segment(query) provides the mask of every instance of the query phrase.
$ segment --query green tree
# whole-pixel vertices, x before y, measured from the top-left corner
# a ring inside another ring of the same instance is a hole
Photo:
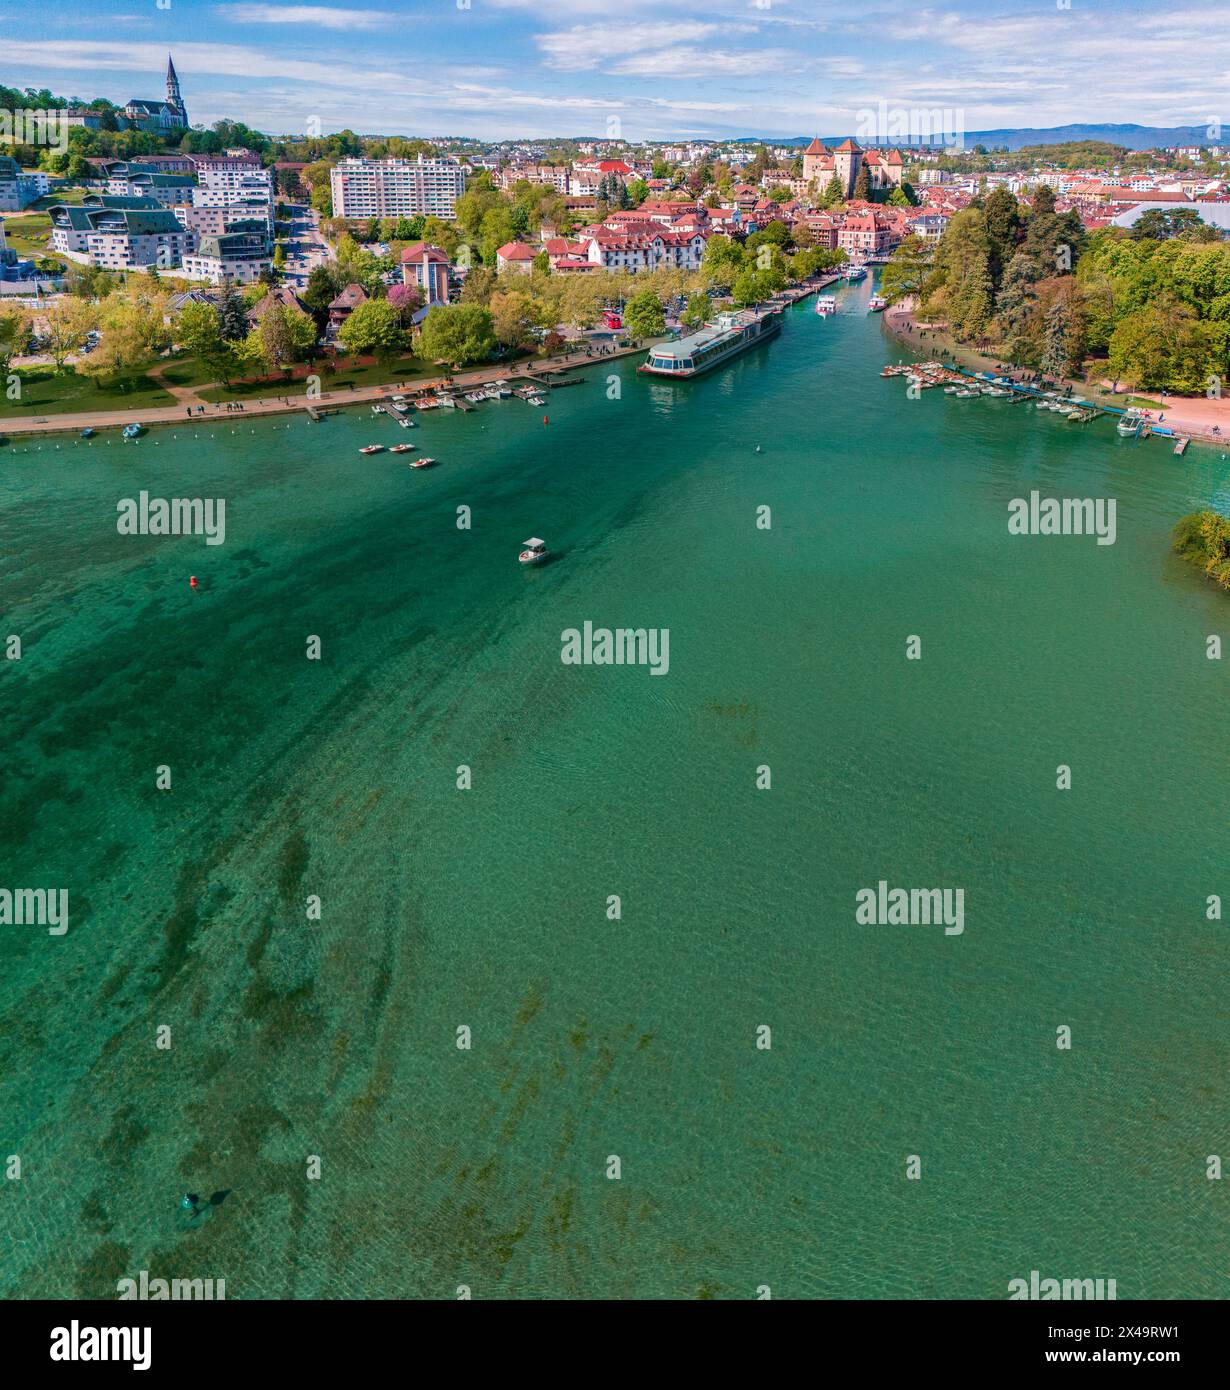
[[[246,338],[248,327],[247,312],[236,288],[233,283],[228,281],[224,286],[218,307],[222,337],[228,341],[237,342]]]
[[[743,246],[727,236],[715,235],[708,240],[702,259],[702,273],[710,285],[729,287],[745,264],[746,256]]]
[[[98,311],[94,305],[70,296],[48,306],[43,315],[45,326],[44,338],[47,352],[51,356],[57,372],[63,372],[67,356],[80,351],[90,331],[97,327]]]
[[[1023,232],[1019,205],[1015,196],[1007,188],[998,187],[986,197],[983,210],[985,221],[988,250],[988,262],[994,290],[998,290],[1006,267],[1014,255]]]
[[[892,305],[905,298],[919,295],[931,267],[931,251],[922,237],[908,237],[895,248],[883,270],[880,282],[880,292]]]
[[[338,331],[339,342],[352,355],[374,355],[382,359],[388,359],[405,350],[407,344],[397,309],[385,299],[369,299],[354,308]]]
[[[262,358],[273,367],[284,370],[297,361],[302,360],[314,350],[317,336],[315,324],[310,316],[292,306],[273,304],[265,313],[255,331],[258,335]]]
[[[464,302],[459,304],[432,307],[423,323],[420,340],[420,352],[428,359],[447,363],[454,368],[489,359],[495,350],[496,344],[490,311],[478,305]]]
[[[709,318],[712,312],[712,301],[709,295],[703,292],[696,292],[689,296],[681,318],[682,325],[689,330],[695,330],[702,326]]]
[[[665,316],[661,299],[651,290],[644,290],[630,297],[626,304],[623,318],[626,332],[637,339],[658,336],[665,332]]]
[[[188,302],[182,309],[175,324],[175,339],[179,346],[194,358],[213,376],[228,386],[237,366],[237,361],[231,345],[223,337],[219,311],[213,304],[206,302]]]
[[[21,352],[29,336],[29,323],[22,312],[11,310],[2,310],[0,314],[0,377],[8,378],[12,358]]]

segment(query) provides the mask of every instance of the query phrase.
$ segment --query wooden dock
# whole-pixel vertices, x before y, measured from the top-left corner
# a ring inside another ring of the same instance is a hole
[[[1185,452],[1189,443],[1189,438],[1185,437],[1179,437],[1176,441],[1172,451],[1175,456],[1182,456]]]
[[[584,379],[580,377],[566,377],[560,380],[552,380],[543,374],[525,371],[520,375],[541,387],[551,389],[581,384]]]

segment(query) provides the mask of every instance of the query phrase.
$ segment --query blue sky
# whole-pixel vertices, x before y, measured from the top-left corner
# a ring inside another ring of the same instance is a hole
[[[780,136],[857,131],[857,112],[878,107],[952,110],[965,130],[1100,121],[1204,125],[1214,117],[1230,130],[1230,3],[1141,0],[983,0],[933,4],[866,0],[866,8],[824,0],[371,0],[371,4],[213,3],[208,0],[58,0],[42,7],[0,0],[0,82],[81,96],[158,97],[168,49],[175,59],[193,124],[230,116],[271,132],[303,133],[314,118],[324,132],[347,126],[362,133],[475,135],[482,139],[615,132],[631,139],[763,134]]]

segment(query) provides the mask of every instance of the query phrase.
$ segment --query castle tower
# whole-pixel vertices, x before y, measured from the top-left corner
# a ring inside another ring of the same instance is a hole
[[[853,139],[847,138],[834,152],[834,172],[841,183],[847,198],[851,196],[861,167],[863,154],[861,148]]]
[[[828,149],[817,137],[806,148],[803,153],[803,179],[808,182],[821,179],[827,168],[826,162],[830,153]]]

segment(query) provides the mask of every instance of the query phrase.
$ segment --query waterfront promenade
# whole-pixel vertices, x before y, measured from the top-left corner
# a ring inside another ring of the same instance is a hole
[[[208,403],[181,393],[176,404],[145,409],[32,415],[0,419],[0,436],[23,436],[80,431],[86,427],[98,430],[130,424],[157,425],[183,424],[186,420],[201,421],[305,412],[310,408],[327,410],[379,401],[398,389],[414,395],[447,385],[461,390],[503,379],[529,379],[566,368],[578,369],[597,366],[631,354],[644,352],[649,344],[634,347],[613,347],[602,353],[569,353],[528,363],[490,365],[469,372],[323,392],[318,396],[272,394],[268,397],[236,403]],[[204,404],[203,415],[197,408]]]

